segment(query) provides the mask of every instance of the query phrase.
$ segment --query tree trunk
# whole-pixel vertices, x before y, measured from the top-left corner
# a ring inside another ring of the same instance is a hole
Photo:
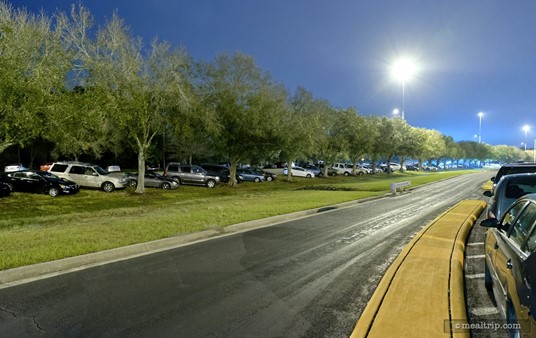
[[[145,153],[143,149],[140,149],[139,153],[138,154],[138,175],[137,184],[136,188],[135,193],[142,194],[144,193],[144,185],[145,165]]]
[[[287,160],[287,181],[289,182],[293,182],[292,171],[292,160]]]
[[[237,187],[238,185],[238,183],[236,179],[237,165],[239,160],[237,157],[231,156],[230,161],[230,175],[228,185],[230,187]]]

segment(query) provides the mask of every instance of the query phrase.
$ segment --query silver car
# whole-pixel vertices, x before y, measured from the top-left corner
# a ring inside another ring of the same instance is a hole
[[[527,194],[536,193],[536,173],[521,173],[517,174],[505,175],[500,178],[494,190],[490,191],[485,191],[484,195],[490,198],[487,209],[488,218],[494,218],[501,219],[504,212],[515,200]]]
[[[97,188],[101,189],[106,192],[111,192],[117,189],[124,189],[127,185],[128,181],[124,175],[120,176],[112,175],[109,172],[98,166],[93,164],[76,162],[54,162],[48,171],[53,173],[58,176],[75,182],[82,187]]]

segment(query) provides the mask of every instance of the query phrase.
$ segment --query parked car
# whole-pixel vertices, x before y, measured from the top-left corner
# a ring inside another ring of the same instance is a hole
[[[491,198],[488,202],[487,213],[488,217],[500,219],[507,208],[517,199],[527,194],[536,193],[536,173],[523,173],[521,174],[515,174],[502,176],[493,192],[488,190],[484,192],[483,195]]]
[[[124,175],[117,176],[110,173],[97,165],[87,163],[75,162],[54,162],[48,171],[62,178],[73,181],[82,187],[93,188],[99,188],[106,192],[111,192],[117,189],[124,189],[127,185],[128,181]]]
[[[295,166],[296,167],[292,167],[291,172],[292,176],[309,178],[313,178],[314,177],[314,173],[305,169],[304,168]],[[288,169],[286,168],[284,168],[283,173],[283,175],[287,175],[288,173]]]
[[[155,172],[150,171],[145,173],[144,178],[144,187],[149,187],[158,188],[166,190],[179,188],[179,183],[172,179],[163,176]],[[138,173],[130,173],[126,175],[128,180],[128,185],[132,187],[136,187],[138,183]]]
[[[352,174],[352,169],[347,167],[346,164],[342,163],[333,163],[331,166],[332,169],[336,170],[336,174],[339,175],[341,175],[348,176]],[[334,176],[336,175],[331,175]]]
[[[418,171],[420,170],[418,164],[410,164],[405,166],[407,171]]]
[[[264,174],[262,173],[258,173],[248,168],[237,168],[237,174],[238,174],[242,177],[244,181],[248,181],[258,183],[265,180]]]
[[[249,168],[256,173],[261,174],[264,176],[265,181],[272,181],[276,179],[277,179],[277,174],[269,172],[260,168],[256,167]]]
[[[41,165],[40,164],[39,170],[44,171],[48,171],[52,165],[52,162],[48,162],[46,163],[45,163]]]
[[[422,166],[423,170],[427,171],[431,171],[435,172],[439,170],[439,168],[435,166],[431,165],[424,165]]]
[[[501,167],[495,176],[491,178],[492,183],[493,181],[492,192],[503,175],[507,175],[521,173],[536,173],[536,163],[532,162],[523,162],[521,163],[511,163],[502,165]]]
[[[11,189],[9,185],[3,182],[0,182],[0,197],[6,197],[10,195],[11,191]]]
[[[77,194],[81,186],[72,181],[64,179],[45,171],[25,170],[27,171],[21,171],[4,173],[0,175],[0,181],[1,181],[7,184],[11,191],[24,192],[43,193],[48,194],[53,197],[57,197],[61,194]]]
[[[223,165],[207,164],[200,164],[199,166],[205,170],[207,171],[208,175],[213,176],[217,176],[220,178],[220,182],[224,183],[229,182],[230,176],[230,171],[229,167]],[[244,180],[241,176],[237,174],[236,178],[239,183],[243,181]]]
[[[499,311],[509,324],[519,324],[520,330],[511,325],[509,332],[511,337],[521,337],[536,332],[536,194],[529,194],[515,201],[504,213],[501,219],[489,218],[481,222],[481,225],[489,228],[485,235],[485,267],[484,278],[486,288],[492,291]]]
[[[323,176],[323,173],[319,167],[309,164],[303,164],[305,165],[301,165],[301,167],[309,171],[313,172],[316,177],[320,177]]]
[[[12,172],[24,170],[27,170],[27,168],[23,165],[19,163],[15,164],[10,164],[6,166],[5,165],[4,172]]]
[[[398,170],[399,171],[402,169],[401,165],[397,163],[391,162],[390,164],[389,162],[390,171],[393,172]],[[385,163],[381,164],[380,163],[380,167],[384,172],[388,172],[388,165]]]
[[[200,185],[205,186],[209,188],[214,188],[220,181],[220,177],[216,176],[209,175],[206,170],[201,167],[197,165],[182,165],[176,162],[168,163],[164,172],[164,176],[171,178],[175,180],[180,184],[187,185]]]

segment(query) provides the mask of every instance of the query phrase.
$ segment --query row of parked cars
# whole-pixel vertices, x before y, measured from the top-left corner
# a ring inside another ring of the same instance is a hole
[[[116,170],[106,170],[95,164],[68,161],[44,164],[39,170],[30,170],[20,165],[5,166],[5,172],[0,174],[0,197],[7,196],[13,191],[45,193],[55,197],[64,194],[76,194],[81,187],[88,188],[96,188],[108,192],[129,187],[136,187],[139,180],[137,173],[123,173]],[[214,188],[219,182],[229,182],[230,172],[228,167],[210,164],[200,165],[190,165],[171,162],[166,167],[163,173],[151,170],[147,170],[144,177],[145,187],[152,187],[167,190],[177,189],[181,185],[199,185]],[[238,168],[236,177],[239,182],[249,181],[253,182],[270,181],[276,179],[277,175],[258,168]]]
[[[518,337],[536,333],[536,163],[513,163],[503,165],[499,170],[496,176],[492,177],[493,185],[491,191],[487,191],[483,194],[489,198],[487,210],[487,218],[480,224],[488,229],[485,235],[485,264],[484,269],[485,286],[493,295],[500,313],[510,325],[510,336]]]

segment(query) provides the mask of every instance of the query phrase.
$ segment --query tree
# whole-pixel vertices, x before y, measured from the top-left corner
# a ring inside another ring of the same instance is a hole
[[[180,123],[182,116],[191,113],[191,107],[194,100],[192,87],[188,80],[188,74],[191,60],[183,49],[172,50],[169,44],[154,40],[148,49],[144,49],[142,40],[131,36],[128,28],[116,14],[98,31],[94,41],[88,37],[92,21],[90,13],[81,6],[77,9],[73,6],[70,20],[64,15],[60,15],[58,21],[64,37],[76,54],[75,64],[78,81],[85,84],[99,99],[101,111],[106,113],[103,120],[113,127],[108,129],[110,135],[114,133],[126,139],[138,154],[138,179],[137,193],[144,193],[144,184],[145,162],[149,154],[149,150],[156,135],[161,134],[167,124]]]
[[[4,2],[0,2],[0,78],[0,99],[2,103],[0,110],[0,153],[10,146],[16,144],[23,145],[41,134],[43,124],[47,111],[57,103],[60,93],[64,87],[64,81],[68,68],[68,56],[63,47],[58,33],[52,30],[50,19],[43,15],[37,16],[32,15],[23,10],[15,10]]]
[[[219,127],[219,132],[214,139],[214,144],[220,148],[221,153],[226,153],[230,163],[230,186],[237,186],[236,169],[239,162],[260,153],[272,150],[277,133],[278,122],[285,106],[286,91],[282,87],[275,84],[269,75],[256,66],[252,57],[239,53],[232,55],[220,54],[213,63],[205,65],[206,81],[201,89],[207,105],[215,113]]]
[[[371,152],[374,140],[378,135],[375,132],[374,124],[367,118],[358,114],[357,110],[354,108],[347,108],[349,109],[340,110],[334,117],[338,132],[340,135],[339,141],[340,145],[339,152],[347,154],[344,156],[350,159],[353,165],[352,174],[356,175],[356,163],[366,154]]]
[[[277,142],[280,146],[282,156],[285,158],[289,168],[287,175],[287,180],[292,181],[291,163],[299,158],[306,158],[310,156],[316,148],[318,139],[318,134],[323,132],[321,125],[321,116],[327,106],[325,101],[314,98],[311,93],[300,87],[289,101],[290,101],[283,113],[279,122]]]

